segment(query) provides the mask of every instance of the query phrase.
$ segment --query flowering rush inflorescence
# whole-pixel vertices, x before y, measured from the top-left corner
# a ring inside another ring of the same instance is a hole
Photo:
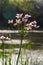
[[[10,38],[8,37],[2,36],[1,35],[0,40],[10,40]]]
[[[14,27],[18,26],[18,25],[24,24],[22,26],[24,25],[24,30],[30,30],[34,28],[39,28],[39,26],[37,26],[37,23],[36,20],[33,20],[33,21],[29,22],[29,18],[31,18],[31,15],[27,14],[23,15],[23,13],[16,14],[15,18],[16,17],[15,22],[13,20],[8,20],[8,24],[13,24]],[[25,25],[24,25],[25,24]]]

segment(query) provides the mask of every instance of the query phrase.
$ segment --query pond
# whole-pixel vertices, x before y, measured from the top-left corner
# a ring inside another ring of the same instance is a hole
[[[43,31],[36,31],[35,30],[34,31],[32,30],[32,31],[26,31],[22,43],[21,53],[20,54],[18,65],[43,65]],[[16,65],[17,59],[18,58],[18,54],[19,54],[19,47],[20,47],[21,40],[20,40],[20,32],[17,31],[13,31],[11,32],[11,31],[8,31],[6,32],[6,31],[2,31],[2,32],[0,32],[0,36],[4,35],[5,37],[8,37],[11,38],[10,40],[6,40],[4,41],[4,50],[3,50],[3,47],[2,47],[3,44],[2,44],[2,41],[0,40],[0,56],[2,56],[0,57],[0,64],[3,65],[2,63],[3,61],[2,60],[4,60],[4,65]],[[9,35],[10,32],[10,35]],[[5,51],[3,52],[3,51]],[[16,32],[16,33],[15,32]],[[4,56],[4,57],[3,57]]]
[[[39,65],[43,65],[43,50],[29,50],[27,49],[25,50],[22,48],[19,60],[18,65],[23,65],[21,64],[25,65],[25,61],[26,63],[26,65],[28,64],[29,65],[37,65],[35,64]],[[5,61],[7,61],[6,64],[9,65],[9,58],[12,58],[11,59],[11,65],[16,65],[16,63],[18,55],[19,49],[17,47],[13,53],[12,53],[11,57],[10,57],[8,53],[7,55],[4,59],[4,65],[5,65]],[[2,58],[0,58],[0,64],[2,65]],[[10,49],[9,50],[10,52]],[[7,51],[8,51],[8,50],[7,49]]]

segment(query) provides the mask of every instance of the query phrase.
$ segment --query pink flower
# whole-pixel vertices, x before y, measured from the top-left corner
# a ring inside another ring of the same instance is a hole
[[[26,18],[28,18],[32,16],[27,14],[23,17]]]
[[[23,13],[21,14],[16,14],[16,18],[22,18]]]

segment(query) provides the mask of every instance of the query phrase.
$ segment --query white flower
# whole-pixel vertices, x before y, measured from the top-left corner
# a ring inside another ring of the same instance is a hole
[[[13,20],[8,20],[8,24],[13,23]]]
[[[22,18],[23,13],[21,14],[16,14],[16,18]]]
[[[3,36],[1,36],[0,39],[5,39],[5,37]]]
[[[32,16],[27,14],[23,17],[26,18],[28,18]]]
[[[18,16],[16,16],[16,18],[21,18]]]
[[[19,16],[19,14],[15,14],[18,16]]]
[[[10,38],[8,37],[5,38],[8,40],[10,40]]]

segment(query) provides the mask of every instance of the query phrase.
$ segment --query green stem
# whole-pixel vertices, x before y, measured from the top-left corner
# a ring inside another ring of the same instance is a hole
[[[5,65],[7,65],[7,56],[5,59]]]
[[[23,31],[21,29],[21,35],[20,33],[21,37],[21,42],[18,55],[16,65],[18,65],[20,55],[22,46],[23,35]]]
[[[4,65],[4,40],[2,40],[2,65]]]
[[[9,65],[11,65],[11,58],[9,58]]]

